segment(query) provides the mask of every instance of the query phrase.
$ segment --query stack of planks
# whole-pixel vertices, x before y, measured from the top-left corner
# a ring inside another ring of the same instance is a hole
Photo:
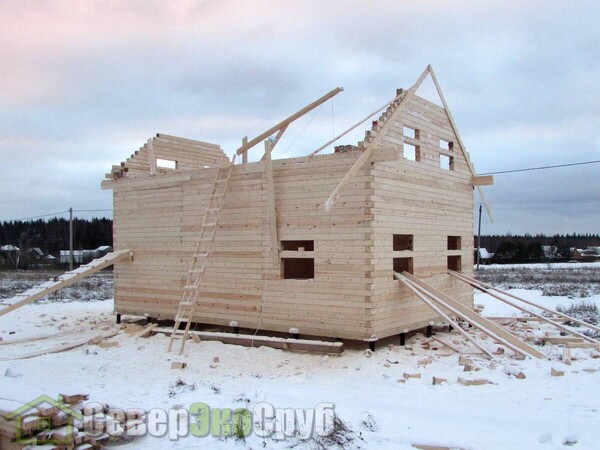
[[[46,396],[42,396],[32,402],[25,404],[17,401],[0,399],[0,450],[33,450],[37,449],[52,450],[80,450],[103,449],[108,442],[132,440],[134,433],[128,434],[128,430],[132,430],[145,420],[145,411],[138,410],[133,414],[112,413],[108,405],[94,403],[92,408],[84,404],[90,397],[86,394],[76,394],[72,395],[62,394],[58,401]],[[110,431],[104,428],[110,426]]]

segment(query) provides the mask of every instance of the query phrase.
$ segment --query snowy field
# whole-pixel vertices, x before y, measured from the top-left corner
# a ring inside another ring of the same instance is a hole
[[[187,437],[176,440],[146,436],[121,445],[121,449],[233,449],[288,448],[411,449],[415,444],[468,449],[552,449],[557,448],[598,449],[600,445],[600,360],[593,349],[572,349],[573,361],[569,366],[560,361],[563,349],[557,346],[538,347],[550,357],[550,361],[518,360],[501,354],[494,363],[476,354],[469,355],[479,370],[465,373],[458,363],[458,355],[445,347],[422,349],[423,335],[412,335],[404,348],[394,339],[380,343],[373,355],[362,346],[349,346],[340,357],[287,352],[268,348],[248,348],[212,342],[189,343],[183,356],[166,353],[167,337],[160,335],[134,340],[131,335],[142,326],[129,324],[115,325],[112,300],[92,301],[82,299],[64,302],[44,302],[28,306],[0,318],[0,335],[6,343],[0,346],[0,398],[27,401],[45,393],[55,398],[58,393],[90,393],[92,400],[124,408],[179,409],[200,401],[214,408],[250,408],[265,401],[278,408],[315,408],[318,404],[333,403],[336,415],[348,429],[340,427],[333,438],[263,437],[252,434],[244,439],[216,437]],[[539,291],[521,287],[511,292],[548,306],[566,306],[583,301],[600,306],[600,295],[592,294],[586,297],[545,296]],[[119,333],[100,345],[85,345],[65,352],[25,359],[13,359],[36,350],[111,332]],[[509,316],[516,312],[495,299],[476,294],[475,303],[485,306],[484,315]],[[464,386],[457,383],[457,377],[489,380],[489,385]],[[57,333],[61,336],[36,341],[6,345],[8,341]],[[186,361],[189,367],[182,370],[171,370],[172,361]],[[449,342],[457,337],[439,331],[436,336]],[[447,383],[432,386],[433,376],[447,379]],[[563,377],[550,376],[551,367],[565,372]],[[403,373],[421,373],[421,378],[404,379]],[[487,349],[494,350],[497,346],[487,339],[482,342]],[[514,377],[518,371],[526,374],[525,380]],[[3,376],[8,368],[14,377]]]

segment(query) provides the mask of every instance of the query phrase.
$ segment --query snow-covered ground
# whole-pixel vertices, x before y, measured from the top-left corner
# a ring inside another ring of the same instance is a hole
[[[61,332],[60,336],[35,342],[0,346],[0,398],[26,401],[45,393],[54,397],[59,393],[90,393],[92,399],[125,408],[164,409],[187,407],[197,401],[213,407],[251,408],[265,401],[277,407],[310,408],[328,401],[335,405],[335,413],[350,429],[344,448],[395,449],[412,448],[412,443],[473,449],[550,449],[571,446],[580,449],[600,448],[600,370],[600,359],[593,359],[594,349],[573,349],[574,362],[569,366],[558,360],[563,350],[557,346],[539,348],[552,359],[548,361],[514,359],[503,355],[494,363],[476,355],[471,355],[480,371],[466,372],[458,364],[458,355],[444,348],[424,350],[419,343],[424,337],[419,334],[409,338],[407,347],[400,347],[395,340],[385,341],[372,355],[362,347],[349,348],[340,356],[292,353],[268,348],[249,348],[212,342],[189,343],[183,356],[166,353],[168,338],[162,335],[133,340],[131,325],[115,325],[112,301],[47,303],[30,305],[0,318],[0,336],[6,341]],[[142,437],[120,447],[124,449],[210,449],[309,448],[332,448],[332,441],[303,441],[294,437],[283,440],[249,435],[245,441],[215,437],[196,438],[191,436],[174,441],[167,438]],[[112,331],[120,333],[109,341],[119,345],[105,348],[95,345],[86,345],[69,351],[27,359],[10,359],[19,355]],[[579,301],[565,297],[543,297],[540,291],[516,290],[516,294],[552,307]],[[496,300],[477,294],[475,303],[485,305],[485,315],[512,315],[513,311]],[[457,383],[457,377],[489,380],[491,384],[467,387]],[[186,361],[189,367],[182,370],[171,370],[172,361]],[[421,378],[404,380],[403,373],[421,373]],[[440,332],[436,335],[450,343],[456,336]],[[563,378],[550,376],[551,368],[565,371]],[[433,376],[448,379],[446,384],[432,385]],[[15,378],[2,376],[9,369],[22,375]],[[508,374],[520,371],[527,375],[524,380]],[[482,341],[489,350],[497,347],[489,339]],[[600,295],[584,299],[600,305]],[[418,365],[430,357],[431,364]]]
[[[528,289],[512,289],[507,291],[517,296],[552,309],[559,307],[567,308],[570,306],[579,304],[583,302],[587,304],[595,304],[600,310],[600,295],[596,295],[584,298],[573,298],[566,296],[543,296],[541,291]],[[484,310],[483,314],[487,316],[514,316],[523,315],[520,311],[498,300],[483,293],[475,291],[475,304],[484,306]],[[526,305],[522,305],[535,312],[542,313],[542,310]]]
[[[500,264],[480,265],[480,270],[491,270],[500,269],[504,270],[511,269],[523,269],[532,270],[549,268],[550,269],[590,269],[600,270],[600,262],[576,262],[554,263],[543,263],[521,264]]]

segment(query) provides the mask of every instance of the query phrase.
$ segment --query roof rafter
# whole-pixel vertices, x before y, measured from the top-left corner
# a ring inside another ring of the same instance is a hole
[[[431,65],[428,65],[428,70],[434,83],[437,92],[441,100],[452,128],[457,138],[459,146],[468,166],[472,176],[476,178],[477,174],[470,160],[469,155],[463,142],[460,134],[453,118],[435,74]],[[492,223],[494,222],[491,212],[481,186],[477,186],[477,189],[480,195],[482,202],[484,205],[489,218]]]
[[[343,88],[338,87],[308,105],[271,128],[243,145],[235,151],[237,155],[241,155],[276,132],[283,130],[291,123],[325,102],[339,93],[343,91]]]
[[[399,103],[394,111],[384,124],[373,140],[369,144],[325,202],[324,209],[330,209],[341,192],[344,188],[362,167],[367,161],[375,149],[379,144],[389,127],[393,124],[395,119],[403,109],[407,102],[413,95],[415,91],[419,88],[429,72],[429,66],[423,72],[414,85],[406,91],[405,95],[401,98]]]
[[[403,109],[406,103],[406,100],[411,98],[429,73],[434,84],[452,128],[457,138],[462,154],[473,177],[477,177],[477,175],[453,118],[431,65],[428,65],[416,82],[406,93],[392,114],[384,124],[382,128],[343,178],[324,204],[325,209],[330,209],[343,189],[356,174],[369,158],[385,134],[387,130],[397,116]],[[481,186],[476,186],[491,222],[493,223],[493,217],[485,196]],[[333,141],[330,142],[309,155],[312,156]],[[350,131],[364,121],[363,120],[347,131]],[[344,132],[340,137],[347,133]]]

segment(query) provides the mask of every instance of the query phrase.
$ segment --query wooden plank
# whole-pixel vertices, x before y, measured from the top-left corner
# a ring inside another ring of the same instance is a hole
[[[193,139],[179,137],[162,133],[157,133],[156,137],[169,140],[178,141],[184,143],[189,144],[195,147],[205,147],[212,148],[216,150],[221,150],[221,147],[219,145],[197,140],[191,140]]]
[[[405,274],[407,278],[418,286],[429,292],[439,300],[444,307],[448,308],[456,314],[461,316],[470,323],[500,343],[506,346],[517,353],[527,356],[531,356],[540,359],[548,359],[546,355],[522,341],[499,325],[486,319],[435,288],[422,280],[410,274]]]
[[[485,354],[493,360],[494,356],[477,342],[473,337],[462,329],[456,322],[431,300],[421,293],[413,283],[411,280],[406,277],[407,271],[401,274],[394,271],[394,277],[407,286],[413,293],[434,310],[450,324],[460,333],[464,336]]]
[[[56,281],[49,281],[26,291],[2,302],[9,305],[0,310],[0,317],[21,307],[36,301],[64,287],[70,286],[78,281],[99,271],[115,263],[132,257],[130,250],[122,250],[115,252],[109,253],[104,257],[97,259],[70,272],[68,272],[58,277]]]
[[[275,197],[273,181],[273,172],[271,160],[272,142],[267,139],[264,144],[265,146],[265,166],[266,188],[268,195],[268,206],[267,219],[269,232],[271,239],[271,246],[272,262],[278,266],[280,265],[279,254],[279,242],[277,229],[276,210]]]
[[[248,153],[247,151],[242,154],[242,164],[244,164],[245,165],[248,161]],[[248,137],[246,136],[245,135],[242,139],[242,148],[244,148],[247,146],[248,142]]]
[[[158,323],[150,323],[145,327],[133,336],[133,340],[138,340],[138,339],[146,337],[152,334],[153,330],[158,327]]]
[[[344,89],[338,87],[290,116],[271,128],[250,141],[238,149],[235,154],[240,155],[257,144],[266,139],[282,128],[287,126],[291,123],[325,102],[336,95]]]
[[[305,351],[317,353],[335,354],[339,354],[343,352],[344,346],[342,342],[330,342],[314,340],[285,338],[265,336],[236,334],[231,333],[211,332],[190,331],[190,335],[198,336],[201,340],[210,341],[218,341],[226,344],[239,345],[249,347],[256,347],[265,346],[278,349],[294,351]],[[173,330],[169,328],[158,328],[154,331],[157,333],[171,334]],[[178,332],[176,336],[182,336],[182,332]]]
[[[271,145],[271,153],[277,144],[288,127],[288,124],[280,129]],[[261,161],[264,161],[266,157],[266,151],[261,158]],[[247,152],[243,153],[246,154]]]
[[[529,310],[490,291],[493,290],[484,286],[484,284],[476,280],[453,271],[449,271],[449,274],[464,282],[469,283],[481,291],[515,308],[532,316],[536,317],[541,321],[548,323],[561,330],[574,335],[582,339],[591,343],[597,344],[597,341],[587,336],[559,323],[533,311]],[[548,312],[559,315],[559,313],[536,304],[514,296],[516,298],[522,301],[530,304]],[[580,322],[589,327],[595,327],[591,325],[573,318],[569,320]],[[512,294],[498,290],[505,295],[512,296]],[[567,319],[569,316],[564,315]]]
[[[4,357],[0,358],[0,361],[9,361],[16,360],[27,359],[47,354],[63,352],[71,349],[79,347],[88,343],[96,339],[103,339],[115,336],[117,332],[108,333],[99,335],[95,338],[90,339],[90,338],[81,339],[67,343],[62,344],[48,348],[34,351],[29,353],[18,355]]]
[[[494,184],[494,179],[492,175],[481,175],[477,176],[473,176],[470,184],[473,186],[489,186]]]
[[[566,320],[576,323],[580,325],[594,330],[600,333],[600,327],[594,325],[580,320],[573,317],[545,307],[541,305],[517,296],[506,291],[501,290],[492,286],[488,284],[463,275],[463,277],[484,287],[488,289],[496,291],[502,294],[513,298],[540,309],[558,316]]]
[[[62,331],[56,333],[52,333],[17,339],[5,340],[0,341],[0,346],[6,345],[10,345],[22,343],[27,343],[32,342],[49,339],[76,333],[83,331],[85,329],[80,329],[76,330],[72,330]]]
[[[353,125],[321,146],[307,156],[312,157],[317,154],[321,151],[347,134],[374,116],[381,111],[400,99],[403,94],[402,91],[390,101],[383,105],[379,108],[363,119]]]
[[[157,160],[155,155],[154,148],[152,141],[152,139],[148,139],[147,144],[148,151],[148,155],[150,170],[150,175],[152,176],[156,175],[157,167]]]
[[[328,210],[332,207],[335,201],[348,182],[350,181],[368,160],[383,138],[387,130],[402,111],[403,108],[406,104],[407,100],[411,98],[414,93],[422,83],[428,72],[427,68],[421,75],[417,81],[406,93],[399,102],[391,116],[386,121],[382,128],[356,161],[328,198],[324,204],[324,208]]]
[[[474,177],[477,176],[476,172],[471,162],[457,127],[455,123],[442,91],[432,67],[429,64],[428,69],[430,74],[443,105],[453,130],[458,140],[458,144],[471,172]],[[477,186],[478,191],[487,213],[490,220],[493,224],[493,217],[485,196],[480,186]]]

